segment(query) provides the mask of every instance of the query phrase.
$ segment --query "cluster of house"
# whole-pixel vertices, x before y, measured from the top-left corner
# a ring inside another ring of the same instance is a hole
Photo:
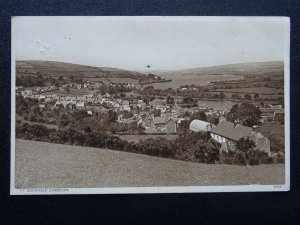
[[[118,85],[120,84],[113,83],[106,79],[103,80],[98,82],[96,81],[85,80],[81,83],[75,82],[68,82],[65,84],[63,84],[59,87],[52,85],[40,87],[39,86],[35,87],[25,88],[21,86],[16,87],[16,93],[23,95],[25,97],[33,97],[40,94],[47,92],[56,91],[54,90],[66,91],[70,88],[77,89],[94,89],[99,88],[104,85],[109,86],[113,86],[113,87]],[[121,83],[121,85],[126,87],[129,88],[135,89],[140,87],[140,85],[132,83]]]
[[[52,85],[50,86],[38,87],[26,88],[22,87],[24,86],[20,86],[16,87],[16,93],[19,94],[20,94],[25,97],[35,97],[33,96],[38,95],[44,92],[48,92],[58,90],[58,87]]]
[[[237,141],[241,138],[248,139],[254,141],[257,149],[266,153],[270,156],[271,155],[270,146],[270,140],[261,133],[256,131],[255,128],[245,126],[226,121],[221,115],[219,123],[216,125],[205,121],[197,120],[190,121],[189,129],[194,132],[208,132],[212,138],[221,144],[221,150],[227,152],[230,150],[234,151],[236,149],[236,145]],[[124,119],[122,115],[119,115],[118,120],[120,123],[135,124],[141,125],[144,129],[144,133],[154,134],[152,133],[171,134],[176,133],[181,122],[185,120],[189,120],[189,118],[181,118],[176,114],[167,113],[160,116],[156,118],[153,114],[145,113],[137,114],[130,118]]]
[[[221,117],[219,123],[216,125],[204,121],[198,120],[193,120],[190,124],[190,130],[197,132],[201,131],[210,133],[211,138],[212,138],[221,144],[221,150],[227,152],[231,150],[232,151],[236,150],[236,144],[239,139],[243,138],[248,139],[254,141],[257,149],[266,153],[270,156],[271,155],[270,146],[270,140],[261,133],[254,130],[253,128],[241,125],[242,124],[236,124],[228,121],[223,117]]]
[[[151,134],[155,133],[166,134],[173,134],[177,132],[177,129],[178,123],[180,119],[175,116],[172,116],[164,114],[160,116],[156,117],[152,114],[143,112],[144,113],[136,114],[130,118],[123,118],[122,114],[118,116],[118,122],[122,123],[131,124],[141,125],[144,129],[144,133]]]
[[[221,144],[221,149],[225,151],[234,150],[236,142],[243,137],[254,141],[258,149],[270,154],[270,141],[263,134],[256,132],[253,128],[244,126],[226,121],[222,116],[224,111],[209,109],[208,107],[182,108],[176,104],[171,107],[165,99],[156,99],[146,104],[143,100],[136,98],[129,100],[122,99],[113,97],[107,93],[103,95],[99,94],[95,95],[91,94],[79,96],[60,96],[56,94],[43,94],[44,91],[53,90],[54,87],[50,86],[43,89],[38,89],[34,91],[29,91],[19,87],[17,92],[25,97],[35,98],[42,100],[39,105],[41,107],[46,107],[47,104],[52,104],[52,107],[62,107],[72,109],[85,109],[90,115],[94,112],[106,112],[112,110],[118,112],[118,122],[121,123],[139,125],[143,127],[145,133],[154,133],[171,134],[176,133],[181,122],[190,118],[181,116],[187,111],[191,112],[198,110],[205,112],[206,115],[213,115],[220,118],[220,122],[216,125],[200,120],[194,120],[189,124],[189,129],[195,132],[209,132],[212,138]],[[262,122],[272,119],[275,120],[284,117],[284,108],[280,105],[269,105],[266,107],[260,107],[262,114]],[[160,110],[159,116],[154,116],[154,110]],[[130,118],[124,116],[125,112],[133,114]]]
[[[191,109],[181,108],[175,105],[170,109],[164,112],[161,112],[160,116],[156,116],[150,111],[141,111],[137,114],[136,112],[132,117],[128,118],[124,118],[121,113],[118,118],[118,122],[123,123],[132,124],[136,123],[137,125],[141,125],[144,129],[144,133],[151,134],[155,133],[166,134],[172,134],[177,133],[178,130],[182,121],[188,121],[191,119],[187,116],[182,116],[188,111],[192,111]],[[217,110],[209,109],[204,113],[207,115],[215,115],[219,118],[223,113],[223,111]],[[152,103],[152,104],[155,109],[156,105]],[[160,108],[159,104],[156,108]],[[196,109],[199,110],[199,108]]]
[[[104,85],[109,86],[116,86],[119,84],[113,83],[108,79],[104,78],[100,81],[84,80],[84,81],[79,83],[77,82],[69,82],[65,84],[61,85],[60,90],[66,90],[67,88],[84,89],[82,88],[88,89],[99,88]],[[122,85],[129,88],[135,88],[139,87],[139,85],[132,83],[119,83]]]
[[[83,88],[98,88],[102,86],[102,83],[98,82],[91,82],[87,81],[89,82],[79,83],[74,82],[72,83],[68,83],[61,85],[60,90],[62,90],[62,91],[67,89],[68,88],[82,89]]]
[[[181,121],[185,120],[185,118],[181,118],[177,116],[179,115],[167,115],[165,114],[158,117],[156,117],[152,115],[147,116],[142,119],[142,125],[145,129],[144,133],[164,133],[169,134],[176,133],[177,131],[178,125],[179,125]]]
[[[109,109],[118,112],[126,111],[136,113],[132,118],[126,118],[120,117],[119,122],[128,124],[139,121],[142,119],[145,121],[154,119],[150,126],[146,121],[143,124],[146,131],[150,127],[149,132],[166,133],[176,133],[176,127],[172,124],[178,122],[178,116],[186,111],[194,112],[195,108],[182,108],[176,104],[171,107],[165,99],[155,99],[146,104],[142,99],[135,98],[128,100],[114,97],[107,93],[103,95],[99,94],[91,94],[76,96],[68,95],[49,94],[37,91],[33,93],[32,89],[29,90],[23,90],[17,93],[26,98],[34,98],[40,100],[39,106],[43,108],[48,107],[61,107],[69,109],[82,109],[86,110],[91,114],[94,112],[107,112]],[[195,110],[203,110],[208,115],[217,114],[221,112],[205,107],[199,107]],[[152,111],[159,111],[161,116],[155,118]],[[168,129],[164,129],[167,124]],[[158,121],[165,121],[163,123]],[[46,88],[52,88],[51,86]]]
[[[273,120],[277,121],[282,119],[283,121],[285,113],[284,112],[284,107],[283,109],[282,105],[276,105],[268,104],[267,107],[260,107],[260,111],[262,112],[262,117],[261,122],[267,122]]]

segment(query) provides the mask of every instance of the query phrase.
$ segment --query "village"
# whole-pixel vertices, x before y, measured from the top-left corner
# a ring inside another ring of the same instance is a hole
[[[35,87],[25,88],[21,86],[16,87],[16,91],[17,95],[27,98],[37,99],[39,108],[62,108],[70,110],[78,110],[85,111],[90,117],[97,113],[107,113],[110,111],[116,112],[117,116],[116,122],[120,124],[125,124],[129,126],[140,127],[139,132],[141,134],[157,135],[174,134],[182,133],[184,127],[194,132],[208,132],[214,140],[221,144],[221,150],[227,152],[234,149],[234,143],[241,138],[249,138],[255,142],[258,149],[271,155],[270,146],[270,140],[258,131],[257,133],[257,126],[250,127],[244,126],[239,123],[226,121],[225,117],[230,111],[211,108],[204,106],[192,106],[188,107],[184,106],[177,101],[168,101],[168,98],[158,97],[147,98],[138,94],[134,91],[143,89],[142,85],[130,83],[124,84],[110,84],[88,80],[82,83],[74,82],[69,82],[58,87],[51,85],[43,87]],[[281,121],[284,117],[284,110],[282,105],[277,105],[267,104],[262,105],[257,104],[261,113],[260,123],[266,123],[273,121]],[[125,87],[128,92],[110,94],[107,92],[102,94],[95,90],[103,86],[110,87]],[[208,120],[194,119],[191,116],[196,112],[202,112]],[[84,90],[94,90],[87,94],[78,95],[70,93],[70,89],[74,92]],[[133,131],[125,131],[120,134],[128,134]]]

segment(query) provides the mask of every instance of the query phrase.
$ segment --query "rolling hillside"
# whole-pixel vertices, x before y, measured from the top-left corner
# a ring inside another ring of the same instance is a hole
[[[76,78],[129,78],[137,80],[144,80],[148,78],[145,75],[145,74],[133,71],[124,70],[120,69],[103,67],[94,67],[61,62],[49,61],[43,61],[28,60],[24,61],[16,61],[16,67],[17,75],[35,75],[40,74],[44,76],[57,77],[61,76],[66,77],[70,77],[72,76]]]
[[[246,76],[269,75],[278,75],[283,76],[284,72],[284,63],[279,61],[272,61],[268,62],[255,62],[243,63],[223,65],[208,67],[203,67],[187,69],[182,70],[166,71],[152,71],[163,77],[167,76],[168,77],[174,75],[239,75]]]

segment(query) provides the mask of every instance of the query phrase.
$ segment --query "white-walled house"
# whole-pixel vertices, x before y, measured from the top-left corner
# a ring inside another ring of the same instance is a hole
[[[233,123],[229,122],[225,120],[221,120],[217,126],[210,131],[210,134],[212,138],[221,144],[221,150],[228,152],[230,150],[234,151],[236,148],[236,142],[241,138],[248,138],[251,140],[253,140],[256,145],[256,148],[260,150],[261,151],[268,153],[270,156],[270,142],[268,138],[267,138],[262,134],[258,132],[252,131],[254,130],[250,127],[245,126],[238,124],[237,125]]]
[[[85,103],[83,102],[77,102],[76,104],[76,108],[79,109],[84,109],[85,107]]]

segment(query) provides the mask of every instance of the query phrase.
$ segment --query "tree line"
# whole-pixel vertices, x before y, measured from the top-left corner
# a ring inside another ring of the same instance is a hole
[[[96,132],[92,130],[79,130],[71,128],[61,129],[52,129],[42,125],[31,125],[26,123],[16,125],[16,138],[23,139],[61,144],[65,144],[101,148],[105,148],[113,150],[136,153],[172,159],[198,163],[208,163],[210,164],[221,163],[241,165],[254,165],[262,163],[270,163],[279,162],[278,160],[271,158],[265,153],[255,150],[255,144],[254,144],[248,140],[241,140],[237,145],[237,150],[229,152],[228,153],[220,151],[220,144],[211,138],[209,134],[205,132],[188,132],[181,134],[174,140],[169,140],[163,137],[143,139],[137,142],[130,142],[126,140],[123,140],[117,136],[108,134],[104,132]]]
[[[105,148],[113,150],[144,154],[147,155],[167,158],[193,162],[210,163],[216,163],[219,159],[219,144],[215,141],[206,133],[201,132],[197,133],[183,134],[174,140],[169,140],[163,137],[143,139],[137,142],[130,142],[122,139],[117,136],[108,134],[104,132],[97,132],[90,130],[78,130],[70,128],[62,129],[52,129],[42,125],[24,123],[16,126],[16,138],[23,139],[61,144],[66,144],[100,148]]]

